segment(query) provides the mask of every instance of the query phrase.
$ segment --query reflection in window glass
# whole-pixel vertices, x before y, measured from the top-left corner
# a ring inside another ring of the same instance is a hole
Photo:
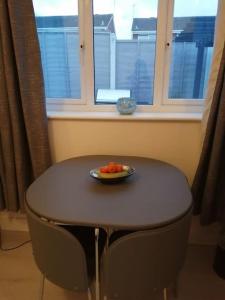
[[[66,5],[64,0],[33,0],[36,18],[37,29],[40,45],[45,88],[46,98],[80,98],[80,72],[79,49],[79,30],[78,7],[78,0],[69,0]]]
[[[152,104],[153,100],[153,91],[154,69],[155,57],[156,35],[157,9],[157,0],[129,0],[125,1],[113,0],[93,0],[94,20],[94,52],[95,74],[95,95],[97,104],[104,103],[115,103],[121,97],[131,97],[135,99],[138,104]]]
[[[208,79],[212,56],[214,35],[215,19],[218,1],[216,0],[206,0],[202,1],[194,0],[175,0],[172,37],[171,65],[170,68],[169,93],[169,98],[204,99]]]

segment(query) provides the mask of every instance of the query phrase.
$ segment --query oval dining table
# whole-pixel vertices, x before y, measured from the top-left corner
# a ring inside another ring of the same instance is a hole
[[[192,206],[192,197],[187,180],[183,173],[175,167],[164,162],[148,158],[124,156],[93,155],[73,158],[54,164],[37,179],[31,185],[28,189],[26,195],[27,204],[32,211],[39,216],[59,223],[75,225],[81,225],[117,229],[148,229],[163,226],[173,222],[185,215]],[[135,168],[135,173],[123,181],[111,184],[105,184],[95,179],[90,176],[90,170],[106,164],[111,161],[118,162]]]
[[[190,211],[192,207],[192,197],[186,176],[178,169],[167,163],[149,158],[129,156],[91,155],[72,158],[60,162],[53,165],[31,184],[26,193],[26,202],[30,209],[38,216],[52,222],[59,224],[79,225],[105,229],[107,232],[117,230],[140,230],[151,229],[165,226],[174,222],[186,216]],[[109,162],[118,162],[136,169],[134,173],[123,181],[111,184],[106,184],[90,176],[91,170],[107,164]],[[99,275],[96,267],[96,285],[99,285]],[[98,256],[96,256],[96,266],[98,265]],[[98,250],[98,246],[96,243],[96,254]],[[97,288],[97,294],[99,294],[99,286]]]

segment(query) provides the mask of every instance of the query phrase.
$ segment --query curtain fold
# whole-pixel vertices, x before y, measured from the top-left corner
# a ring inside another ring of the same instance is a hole
[[[3,176],[2,176],[4,168],[3,170],[3,160],[1,145],[1,129],[0,131],[0,210],[4,209],[5,207],[4,195],[3,190],[3,184],[2,182]]]
[[[199,163],[193,183],[192,190],[194,201],[194,213],[200,214],[200,220],[202,224],[209,224],[215,221],[218,221],[225,225],[225,47],[223,47],[223,52],[216,84],[208,120],[206,133]]]
[[[0,207],[3,206],[10,210],[15,211],[24,209],[24,193],[29,184],[45,170],[51,163],[47,127],[47,120],[44,99],[44,88],[39,47],[32,1],[28,0],[19,1],[13,0],[1,0],[0,3],[0,114],[0,173],[3,195]]]
[[[211,69],[210,72],[208,85],[206,95],[205,106],[203,115],[202,126],[202,136],[205,136],[208,118],[209,117],[210,109],[216,84],[218,74],[220,66],[224,43],[225,41],[225,2],[224,0],[219,0],[218,3],[218,7],[215,27],[214,46]]]

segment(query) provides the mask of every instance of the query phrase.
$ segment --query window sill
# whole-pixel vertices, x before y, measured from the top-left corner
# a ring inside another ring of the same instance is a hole
[[[47,114],[49,120],[55,119],[76,120],[108,120],[131,121],[197,121],[197,122],[202,120],[202,113],[174,113],[168,112],[150,113],[136,112],[131,115],[121,115],[116,112],[67,112],[49,111]]]

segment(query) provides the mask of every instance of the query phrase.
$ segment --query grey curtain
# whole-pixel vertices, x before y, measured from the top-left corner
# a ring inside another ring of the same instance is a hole
[[[225,47],[224,47],[219,71],[208,121],[207,126],[206,135],[204,140],[203,147],[199,163],[192,187],[192,191],[194,200],[194,214],[200,214],[200,219],[202,224],[209,224],[215,221],[218,221],[225,226]]]
[[[47,168],[51,164],[48,139],[46,111],[45,110],[43,80],[40,58],[40,53],[35,25],[35,21],[32,0],[0,0],[0,208],[6,208],[13,211],[24,210],[24,193],[29,184]]]

